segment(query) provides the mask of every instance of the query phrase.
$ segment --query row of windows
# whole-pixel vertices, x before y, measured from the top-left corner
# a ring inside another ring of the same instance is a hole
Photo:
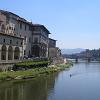
[[[11,27],[7,27],[6,31],[7,30],[10,30],[8,29],[13,30],[15,31],[15,28]]]
[[[23,24],[24,26],[24,30],[27,31],[25,30],[30,30],[31,32],[32,28],[32,27],[25,24],[20,23],[20,29],[22,29]]]
[[[7,27],[3,24],[2,23],[1,30],[6,30],[6,31],[10,30],[15,31],[15,28],[10,26],[8,27]]]
[[[12,44],[14,42],[11,40],[10,39],[9,44]],[[3,39],[3,43],[6,43],[6,39]],[[19,43],[18,41],[16,41],[16,45],[18,45]],[[22,44],[22,42],[20,42],[20,44],[21,46]]]

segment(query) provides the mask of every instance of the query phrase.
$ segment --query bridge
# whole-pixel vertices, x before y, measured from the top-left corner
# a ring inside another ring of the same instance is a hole
[[[93,62],[94,63],[99,62],[100,64],[100,61],[98,60],[91,60],[90,58],[84,59],[77,58],[75,59],[67,59],[75,63],[92,63]]]
[[[74,59],[74,63],[75,61],[76,63],[81,61],[81,62],[85,61],[83,62],[100,62],[100,56],[98,55],[99,56],[94,55],[91,53],[84,53],[86,54],[82,53],[77,54],[65,55],[63,56],[69,59]]]
[[[81,61],[90,62],[92,61],[91,58],[79,59],[81,58],[75,58],[75,61],[76,63]]]

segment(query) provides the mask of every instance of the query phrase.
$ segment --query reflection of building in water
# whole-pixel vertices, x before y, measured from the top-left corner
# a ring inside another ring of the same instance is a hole
[[[52,92],[50,91],[53,90],[55,82],[55,76],[56,78],[58,74],[57,73],[55,74],[48,75],[45,77],[43,76],[33,80],[33,81],[31,80],[30,82],[29,80],[25,82],[20,83],[12,84],[12,82],[7,82],[0,84],[0,100],[47,100],[48,93]]]

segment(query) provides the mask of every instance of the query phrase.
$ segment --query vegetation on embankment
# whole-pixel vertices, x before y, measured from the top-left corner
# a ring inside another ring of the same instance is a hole
[[[32,69],[33,68],[46,67],[49,65],[50,61],[47,59],[41,59],[37,60],[38,59],[34,60],[28,60],[16,63],[13,68],[14,71],[23,70]]]
[[[1,81],[6,80],[12,80],[25,79],[34,78],[39,76],[43,74],[47,74],[55,72],[62,70],[66,69],[64,68],[69,68],[71,65],[71,63],[67,63],[69,64],[63,64],[55,65],[47,67],[35,68],[26,70],[14,71],[0,72],[0,79]]]

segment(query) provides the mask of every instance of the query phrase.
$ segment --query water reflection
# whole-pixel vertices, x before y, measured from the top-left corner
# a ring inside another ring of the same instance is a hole
[[[24,82],[19,83],[13,82],[6,82],[0,83],[0,100],[47,100],[47,95],[51,93],[49,92],[52,92],[54,87],[55,81],[55,77],[57,77],[57,73],[53,74],[45,76],[40,77],[37,79],[32,80]]]
[[[72,70],[67,71],[63,71],[63,72],[59,74],[58,80],[55,85],[54,90],[54,94],[50,95],[47,100],[100,100],[100,93],[99,95],[100,89],[100,63],[78,63],[73,65],[75,66],[70,69]],[[71,73],[71,78],[70,76]]]
[[[0,83],[0,100],[100,100],[100,63],[76,63],[78,64],[74,64],[74,66],[69,70],[65,70],[58,73],[53,74],[45,76],[43,76],[33,80],[20,82],[4,82]]]

